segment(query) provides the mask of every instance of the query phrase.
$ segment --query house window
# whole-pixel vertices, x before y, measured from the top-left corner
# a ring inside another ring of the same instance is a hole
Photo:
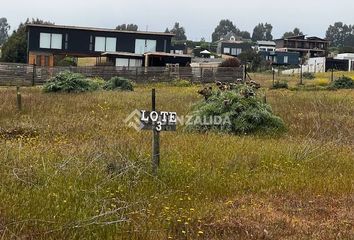
[[[62,34],[41,33],[40,33],[40,48],[47,49],[62,49]]]
[[[237,48],[236,51],[236,55],[238,55],[242,53],[242,49],[241,48]]]
[[[119,67],[141,67],[142,65],[142,59],[136,59],[120,58],[116,58],[116,66]]]
[[[136,39],[135,44],[135,53],[138,54],[143,54],[149,52],[156,52],[157,41],[156,40],[140,39]]]
[[[237,49],[236,48],[232,48],[231,51],[231,55],[235,55],[233,56],[237,55]]]
[[[224,48],[224,54],[230,54],[230,48]]]
[[[284,56],[284,63],[288,63],[288,56]]]
[[[90,38],[89,51],[93,51],[93,37],[91,34]]]
[[[116,58],[116,66],[123,67],[128,67],[129,65],[129,59],[125,58]]]
[[[116,44],[117,40],[116,38],[106,37],[95,37],[95,51],[98,52],[115,52],[116,50]]]

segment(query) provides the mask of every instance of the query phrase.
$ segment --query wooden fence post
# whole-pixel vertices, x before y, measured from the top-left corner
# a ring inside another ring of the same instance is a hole
[[[18,111],[22,111],[22,97],[20,91],[20,87],[18,86],[16,87],[17,103],[17,107]]]
[[[300,85],[303,85],[303,68],[302,70],[303,66],[301,62],[300,69]]]
[[[272,72],[273,78],[273,88],[275,85],[275,72],[274,68]]]
[[[35,86],[36,70],[36,65],[34,62],[33,67],[32,71],[33,69],[32,78],[32,86]]]
[[[153,175],[156,176],[157,176],[158,170],[158,168],[160,164],[160,140],[159,131],[156,130],[156,126],[154,125],[157,123],[153,123],[152,150],[152,167]],[[152,111],[156,111],[156,93],[155,89],[152,89]]]

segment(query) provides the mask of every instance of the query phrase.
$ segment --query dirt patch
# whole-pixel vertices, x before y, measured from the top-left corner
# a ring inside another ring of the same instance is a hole
[[[9,140],[22,139],[33,138],[39,135],[37,130],[33,128],[17,127],[9,129],[5,129],[0,127],[0,139]]]
[[[210,239],[305,239],[354,239],[354,198],[350,197],[338,199],[332,198],[319,197],[308,199],[300,199],[292,197],[278,197],[263,199],[247,197],[228,202],[223,210],[224,216],[205,226],[209,233]]]

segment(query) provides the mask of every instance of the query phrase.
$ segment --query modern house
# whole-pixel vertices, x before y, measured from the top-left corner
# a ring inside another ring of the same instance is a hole
[[[220,55],[226,55],[236,57],[243,52],[252,49],[252,44],[250,39],[243,39],[232,32],[230,32],[225,35],[221,37],[219,41],[217,41],[217,54]]]
[[[299,65],[300,61],[300,53],[296,52],[282,52],[276,51],[272,52],[268,51],[260,51],[259,53],[265,60],[270,62],[273,65],[281,66],[282,65],[290,65],[295,66]]]
[[[169,33],[126,31],[108,29],[66,26],[54,25],[49,25],[27,24],[28,44],[28,63],[43,66],[55,66],[55,56],[69,56],[77,58],[96,58],[96,64],[102,64],[122,67],[163,66],[167,64],[177,64],[184,66],[191,62],[191,56],[187,55],[170,53],[172,48],[171,44],[171,40],[174,35]]]
[[[296,36],[279,39],[275,40],[276,44],[276,47],[277,51],[294,52],[299,52],[301,57],[308,57],[306,58],[315,57],[321,57],[326,56],[328,47],[330,42],[326,40],[321,38],[315,37],[307,37],[304,35],[298,35],[300,36]]]
[[[276,43],[273,41],[257,41],[256,46],[253,48],[257,51],[255,52],[265,51],[270,52],[274,52],[276,48]]]

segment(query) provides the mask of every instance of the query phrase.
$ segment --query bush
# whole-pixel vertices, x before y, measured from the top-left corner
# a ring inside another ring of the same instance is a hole
[[[103,87],[105,90],[117,90],[130,91],[134,91],[133,83],[129,80],[125,78],[121,77],[113,77],[107,82],[106,83]]]
[[[100,87],[98,83],[90,80],[86,78],[81,74],[66,71],[60,73],[54,77],[49,80],[44,86],[43,90],[45,91],[43,92],[68,92],[66,93],[75,92],[82,92],[93,91],[99,89]]]
[[[188,87],[192,86],[192,83],[188,80],[180,79],[176,79],[172,81],[172,85],[178,87]]]
[[[315,79],[315,77],[314,73],[306,72],[304,73],[303,74],[303,78],[313,80],[311,79]]]
[[[331,83],[329,87],[331,89],[350,89],[354,88],[354,83],[353,79],[350,78],[345,76],[341,76],[343,77],[339,78]]]
[[[275,133],[285,130],[284,122],[278,117],[273,114],[270,106],[262,101],[264,100],[257,96],[254,89],[246,85],[238,85],[236,89],[227,91],[213,91],[210,97],[206,100],[202,101],[195,105],[192,113],[191,114],[192,117],[190,123],[194,123],[187,125],[186,130],[189,131],[205,132],[210,131],[222,132],[236,134],[261,133]],[[219,125],[202,123],[203,119],[212,119],[216,116],[223,118],[223,124]]]
[[[275,84],[269,89],[288,89],[288,83],[286,82],[275,82]]]
[[[239,59],[237,58],[231,57],[233,58],[229,58],[223,61],[219,66],[220,67],[240,67],[241,65],[241,63]]]

